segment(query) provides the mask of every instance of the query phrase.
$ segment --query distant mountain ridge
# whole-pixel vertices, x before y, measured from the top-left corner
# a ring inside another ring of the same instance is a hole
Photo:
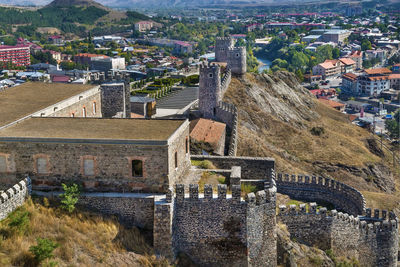
[[[106,7],[99,3],[95,1],[91,0],[55,0],[53,1],[46,6],[51,7],[64,7],[77,6],[86,7],[93,6],[102,9],[107,9]]]

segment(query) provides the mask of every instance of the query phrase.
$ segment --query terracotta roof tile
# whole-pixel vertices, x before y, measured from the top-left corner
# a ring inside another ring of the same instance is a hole
[[[378,68],[374,69],[368,69],[364,70],[365,72],[366,73],[370,75],[381,74],[389,74],[392,72],[387,68]]]
[[[190,138],[191,138],[197,141],[204,142],[208,143],[214,146],[216,146],[217,145],[219,141],[225,133],[225,131],[226,125],[222,123],[206,119],[201,118],[199,119],[191,122],[190,125],[191,123],[190,129],[191,127]]]
[[[355,61],[350,58],[340,58],[340,60],[343,64],[348,65],[355,65],[356,63]]]

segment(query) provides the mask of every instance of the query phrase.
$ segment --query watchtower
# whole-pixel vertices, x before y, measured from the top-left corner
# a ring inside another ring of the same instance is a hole
[[[228,62],[228,51],[234,46],[234,42],[232,38],[233,37],[218,37],[216,38],[215,53],[215,60],[218,62]]]
[[[214,118],[219,101],[221,101],[222,97],[221,87],[220,72],[220,66],[215,64],[203,63],[200,67],[199,90],[199,110],[204,118],[208,118],[210,119]]]
[[[246,53],[246,48],[244,47],[234,47],[236,48],[231,48],[228,52],[228,65],[231,70],[232,74],[241,75],[245,74],[247,70]]]

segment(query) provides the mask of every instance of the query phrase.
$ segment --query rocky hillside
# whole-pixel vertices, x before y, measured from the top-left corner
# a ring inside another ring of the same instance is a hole
[[[350,123],[348,116],[318,102],[308,91],[300,85],[293,74],[286,72],[278,72],[273,75],[260,75],[248,74],[241,79],[234,78],[225,96],[225,101],[235,104],[240,109],[239,118],[239,140],[238,155],[275,157],[278,172],[305,174],[303,173],[326,175],[355,187],[363,192],[367,199],[367,205],[374,208],[395,208],[400,202],[400,195],[397,190],[399,179],[399,170],[392,166],[392,160],[389,153],[380,149],[380,145],[375,141],[367,131]]]

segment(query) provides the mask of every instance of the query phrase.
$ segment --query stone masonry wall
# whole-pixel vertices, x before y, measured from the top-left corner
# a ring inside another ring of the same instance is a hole
[[[92,211],[107,215],[113,216],[116,215],[121,223],[128,227],[136,226],[145,229],[152,230],[154,222],[154,195],[145,196],[144,194],[118,194],[114,193],[96,194],[85,193],[79,197],[78,205]]]
[[[229,139],[227,145],[227,155],[232,156],[236,156],[237,151],[238,135],[238,114],[237,109],[234,105],[226,103],[221,101],[216,109],[216,113],[215,116],[216,120],[220,121],[226,124],[227,126],[227,133],[229,133]]]
[[[365,208],[365,201],[363,195],[357,190],[347,185],[329,178],[318,177],[314,176],[300,175],[278,174],[276,181],[278,193],[284,194],[289,196],[292,198],[307,201],[315,201],[321,203],[329,203],[334,205],[336,209],[346,212],[355,216],[363,213]]]
[[[190,257],[195,263],[204,266],[276,266],[276,237],[274,240],[275,216],[275,208],[274,201],[269,196],[274,193],[259,191],[256,196],[253,192],[246,198],[246,202],[241,200],[240,185],[232,185],[232,196],[227,196],[227,185],[218,185],[218,194],[214,196],[211,185],[205,185],[203,198],[199,193],[198,185],[189,185],[189,197],[185,196],[183,185],[176,185],[176,197],[174,203],[174,213],[172,226],[174,250],[175,254],[184,253]]]
[[[291,236],[299,242],[310,246],[314,246],[324,250],[331,249],[335,255],[358,259],[360,266],[389,266],[393,267],[397,266],[398,246],[398,222],[396,216],[391,212],[388,217],[386,211],[381,211],[381,216],[379,210],[375,210],[373,218],[371,215],[371,210],[367,209],[367,214],[364,218],[360,216],[356,217],[333,210],[328,212],[326,208],[320,208],[318,212],[316,203],[311,203],[307,208],[305,204],[300,205],[300,209],[294,205],[290,205],[289,210],[284,205],[279,207],[278,221],[286,224]]]
[[[101,118],[102,114],[101,105],[101,95],[99,90],[98,93],[92,95],[85,98],[81,99],[74,103],[62,109],[56,111],[47,117],[90,117]],[[86,116],[84,116],[84,108],[85,110]]]
[[[127,118],[130,118],[131,109],[130,104],[130,91],[129,84],[122,80],[121,82],[116,82],[104,84],[101,85],[101,97],[102,117],[107,118],[111,118],[115,116],[119,116],[121,114]],[[123,113],[125,110],[125,114]]]
[[[212,162],[217,168],[222,169],[229,169],[233,166],[240,166],[242,171],[241,176],[241,180],[250,180],[254,179],[259,180],[266,180],[267,183],[271,182],[272,172],[275,167],[275,162],[272,158],[250,157],[215,156],[199,155],[192,155],[191,158],[193,160],[208,160]]]
[[[189,132],[189,123],[187,120],[170,138],[168,145],[168,158],[169,174],[168,172],[169,187],[173,187],[177,183],[181,183],[186,177],[187,172],[191,169],[190,153]],[[177,153],[178,165],[177,169],[175,166],[175,153]]]
[[[3,192],[0,192],[0,221],[6,218],[10,213],[23,204],[26,198],[29,194],[31,190],[31,182],[29,178],[24,179],[7,190]]]
[[[204,266],[247,266],[247,247],[246,234],[247,236],[246,222],[247,204],[240,201],[240,190],[239,195],[235,195],[230,199],[226,199],[226,185],[219,185],[218,190],[218,198],[213,198],[212,187],[206,186],[204,190],[204,198],[199,198],[198,191],[198,185],[191,185],[189,198],[184,197],[184,189],[182,185],[177,185],[174,213],[173,226],[173,241],[176,253],[182,252],[189,256],[195,263]]]
[[[228,68],[224,75],[221,82],[221,89],[222,95],[225,93],[229,86],[231,82],[231,70],[229,69]]]
[[[251,193],[247,195],[248,208],[247,217],[247,229],[248,237],[247,235],[248,253],[248,266],[277,266],[277,247],[276,224],[276,188],[274,186],[268,189],[260,191],[255,194]]]
[[[64,142],[58,143],[12,142],[4,142],[0,143],[0,153],[9,154],[10,160],[16,168],[13,171],[17,178],[24,177],[30,175],[35,190],[61,190],[61,183],[73,182],[84,185],[85,191],[108,192],[164,192],[169,187],[168,174],[168,148],[167,144],[158,146],[153,145],[121,144],[95,143],[97,144],[79,143],[68,143]],[[138,159],[143,161],[143,177],[132,177],[132,167],[131,160]],[[40,157],[47,159],[48,174],[38,174],[36,168],[36,158]],[[84,175],[83,161],[86,157],[94,160],[94,175],[88,176]]]

